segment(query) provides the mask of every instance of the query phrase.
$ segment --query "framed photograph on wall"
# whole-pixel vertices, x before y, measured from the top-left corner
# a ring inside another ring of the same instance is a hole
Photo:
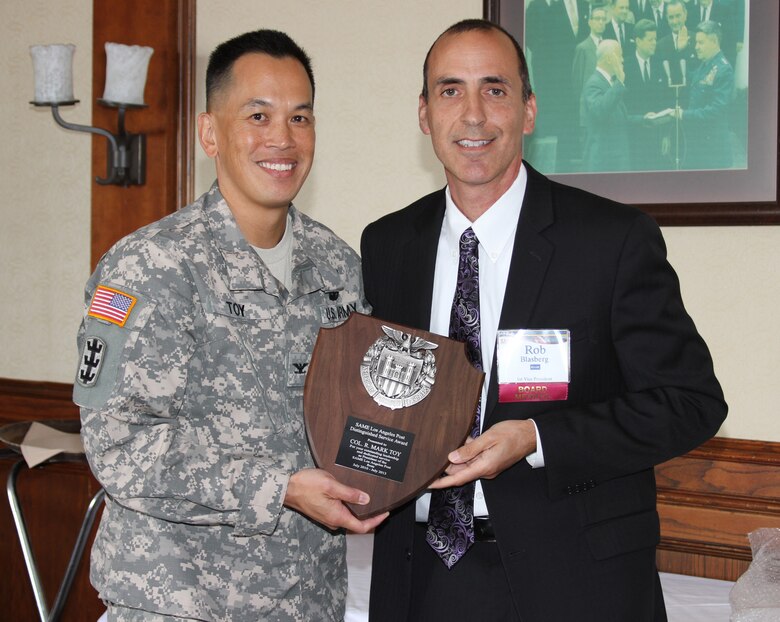
[[[650,0],[619,0],[617,4],[630,4],[626,27],[641,33],[639,49],[631,33],[623,47],[628,118],[628,139],[623,158],[603,165],[587,154],[586,143],[595,132],[586,111],[582,83],[594,69],[582,69],[577,46],[586,47],[591,30],[607,29],[601,36],[608,38],[612,20],[612,3],[606,0],[484,0],[484,16],[512,33],[524,48],[539,109],[536,131],[524,143],[524,157],[536,168],[552,178],[644,209],[664,225],[739,225],[780,224],[778,181],[778,38],[780,27],[779,3],[747,0],[720,0],[729,10],[717,24],[722,54],[707,64],[706,54],[695,51],[699,10],[697,0],[682,0],[691,45],[688,64],[666,54],[672,30],[665,16],[652,28],[638,12],[640,4],[657,4]],[[715,122],[695,124],[685,113],[708,106],[714,86],[722,85],[728,72],[728,107]],[[660,83],[657,98],[640,93],[636,82],[631,83],[630,63],[638,63],[644,53],[649,73]],[[719,141],[707,143],[714,134]],[[682,118],[673,113],[682,108]],[[599,6],[604,12],[590,13]]]

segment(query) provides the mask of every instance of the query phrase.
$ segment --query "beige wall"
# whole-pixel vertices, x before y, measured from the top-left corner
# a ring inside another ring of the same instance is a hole
[[[86,134],[69,132],[56,125],[48,108],[36,109],[28,103],[34,96],[34,81],[29,46],[34,44],[73,43],[77,46],[74,58],[74,94],[82,103],[61,109],[64,119],[78,123],[89,123],[91,107],[92,0],[63,0],[55,4],[46,0],[4,0],[0,5],[0,58],[4,59],[0,77],[0,176],[3,199],[0,205],[0,377],[72,382],[76,359],[75,334],[81,314],[83,288],[89,269],[91,138]]]
[[[417,128],[416,96],[422,84],[421,63],[430,44],[441,31],[456,20],[482,15],[482,0],[439,0],[427,3],[418,0],[366,1],[267,0],[259,11],[255,0],[201,0],[198,5],[196,109],[201,110],[205,101],[203,82],[209,53],[218,43],[252,28],[275,28],[289,33],[312,57],[316,84],[317,151],[315,165],[295,205],[332,228],[356,248],[363,226],[378,215],[387,213],[444,184],[443,175],[426,139]],[[196,158],[196,194],[206,190],[214,177],[213,166],[199,149]]]
[[[218,42],[250,28],[271,27],[287,31],[312,54],[317,82],[317,161],[297,205],[328,225],[355,247],[365,223],[443,185],[443,177],[426,139],[417,129],[416,110],[422,59],[433,38],[452,21],[481,14],[482,0],[394,1],[316,0],[201,0],[198,4],[198,110],[204,105],[202,84],[208,53]],[[31,109],[32,73],[27,45],[40,42],[73,42],[80,46],[76,54],[76,94],[84,103],[64,114],[79,123],[89,120],[91,41],[91,2],[70,0],[55,17],[48,2],[15,0],[0,7],[0,48],[8,65],[0,75],[3,141],[0,145],[0,171],[7,200],[2,203],[0,333],[2,340],[0,377],[70,382],[72,378],[74,336],[80,313],[81,291],[89,270],[89,138],[58,129],[47,115]],[[780,304],[780,227],[665,228],[671,261],[680,275],[685,302],[709,345],[732,412],[720,434],[724,436],[780,441],[780,381],[780,337],[773,321]],[[197,191],[203,191],[213,180],[213,166],[199,153],[196,168]]]
[[[670,259],[680,277],[685,303],[712,352],[716,370],[730,408],[729,416],[718,434],[724,437],[780,441],[780,332],[776,326],[780,303],[780,226],[767,227],[715,227],[685,228],[669,227],[664,229]]]

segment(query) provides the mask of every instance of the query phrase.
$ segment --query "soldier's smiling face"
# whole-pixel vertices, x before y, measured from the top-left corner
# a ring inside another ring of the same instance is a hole
[[[309,173],[313,161],[315,142],[315,126],[312,87],[303,65],[292,57],[275,58],[263,53],[249,53],[237,59],[232,68],[228,82],[216,95],[210,111],[199,116],[199,130],[201,142],[207,154],[215,159],[220,190],[232,209],[273,209],[286,208],[297,194]]]

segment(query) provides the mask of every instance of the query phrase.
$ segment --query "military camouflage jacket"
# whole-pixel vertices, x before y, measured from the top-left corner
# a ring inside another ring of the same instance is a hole
[[[319,327],[336,325],[352,311],[366,312],[357,255],[328,229],[293,209],[292,291],[282,288],[244,238],[216,185],[190,206],[126,237],[105,255],[87,285],[85,315],[78,335],[80,360],[73,400],[81,407],[82,435],[90,467],[109,495],[92,554],[92,581],[104,600],[132,608],[204,620],[342,620],[346,588],[344,540],[282,505],[290,474],[313,465],[303,425],[302,401],[305,372]]]

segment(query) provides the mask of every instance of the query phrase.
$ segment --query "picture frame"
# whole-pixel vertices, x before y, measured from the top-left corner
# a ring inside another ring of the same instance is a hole
[[[552,179],[639,207],[654,217],[662,226],[738,225],[767,225],[780,224],[780,194],[778,186],[780,156],[778,146],[778,41],[780,29],[780,9],[777,2],[745,1],[749,3],[748,20],[750,37],[748,52],[749,81],[747,166],[743,169],[662,171],[615,173],[583,173],[549,174]],[[530,3],[543,0],[483,0],[483,17],[502,26],[523,45],[525,7]]]

